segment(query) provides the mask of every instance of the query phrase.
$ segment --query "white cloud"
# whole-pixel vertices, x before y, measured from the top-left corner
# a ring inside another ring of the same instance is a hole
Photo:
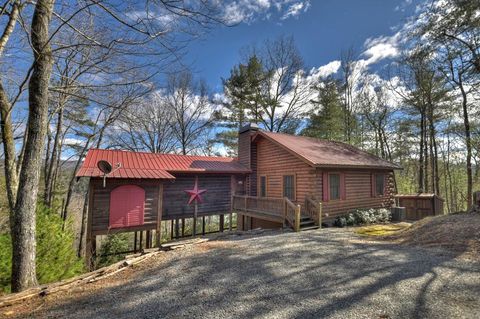
[[[74,146],[83,146],[85,143],[85,141],[78,138],[70,137],[64,139],[64,143],[65,145]]]
[[[306,12],[310,7],[310,2],[308,1],[304,1],[302,2],[298,2],[291,5],[289,7],[287,11],[281,18],[281,20],[284,20],[289,18],[290,17],[295,17],[299,16],[302,12]]]
[[[391,58],[395,57],[399,55],[399,50],[393,45],[389,43],[380,43],[374,46],[373,46],[366,50],[363,54],[368,57],[367,61],[367,64],[370,64],[375,63],[386,58]]]
[[[310,76],[320,79],[321,78],[325,78],[329,76],[330,75],[337,73],[341,65],[341,61],[337,60],[335,60],[330,62],[325,65],[315,68],[315,67],[310,70]]]
[[[235,0],[223,5],[223,17],[226,23],[231,24],[237,24],[243,22],[250,23],[259,18],[270,19],[272,13],[272,9],[276,9],[277,13],[281,15],[282,20],[292,17],[296,17],[310,8],[310,1],[308,0],[297,1],[291,0]]]
[[[402,39],[402,32],[398,32],[391,36],[382,36],[375,38],[370,38],[366,40],[364,45],[366,50],[361,54],[367,58],[365,62],[367,66],[378,62],[384,59],[389,58],[393,58],[397,57],[400,53],[399,47],[401,43]]]

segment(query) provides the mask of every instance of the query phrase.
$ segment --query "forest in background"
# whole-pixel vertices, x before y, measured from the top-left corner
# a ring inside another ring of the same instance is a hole
[[[81,256],[85,222],[87,192],[84,181],[77,182],[74,175],[89,148],[113,148],[164,153],[235,156],[237,128],[251,121],[266,130],[336,140],[351,144],[401,165],[405,169],[395,174],[398,193],[430,192],[445,198],[447,212],[465,211],[471,204],[472,190],[479,187],[479,173],[480,3],[471,0],[426,1],[419,10],[393,37],[402,47],[402,52],[392,62],[378,70],[371,69],[372,60],[347,48],[327,68],[307,69],[293,38],[287,35],[245,48],[228,78],[222,79],[224,92],[212,92],[205,83],[180,62],[189,43],[218,25],[228,25],[215,1],[146,2],[151,14],[160,12],[169,18],[160,23],[153,16],[131,17],[128,10],[136,4],[126,1],[121,5],[100,1],[69,2],[41,0],[34,3],[18,0],[5,1],[0,8],[2,23],[0,43],[1,68],[0,99],[3,176],[0,220],[1,242],[11,246],[12,291],[20,291],[41,281],[64,278],[78,271],[76,257]],[[58,246],[68,257],[65,268],[57,267],[55,276],[44,275],[38,263],[48,262],[37,239],[48,222],[63,235],[68,247]]]

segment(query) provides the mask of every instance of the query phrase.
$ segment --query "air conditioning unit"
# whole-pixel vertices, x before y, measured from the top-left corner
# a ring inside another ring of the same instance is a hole
[[[404,207],[392,207],[391,210],[392,217],[392,221],[402,221],[406,220],[406,208]]]

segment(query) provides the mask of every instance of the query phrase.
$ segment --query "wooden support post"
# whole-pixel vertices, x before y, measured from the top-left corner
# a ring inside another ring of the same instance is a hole
[[[134,253],[138,252],[137,251],[137,233],[135,230],[134,235]]]
[[[300,231],[300,227],[301,211],[301,206],[299,205],[297,205],[295,209],[295,231],[298,232]]]
[[[183,238],[185,235],[185,218],[182,218],[181,221],[182,225],[181,228],[181,232]]]
[[[202,216],[202,235],[205,235],[205,216]]]
[[[94,235],[93,234],[87,242],[86,249],[86,264],[89,270],[89,271],[93,271],[95,269],[96,253],[96,236]]]
[[[161,225],[163,213],[163,183],[161,182],[158,189],[157,216],[156,237],[156,246],[160,248],[161,242],[161,233],[162,233],[161,229]]]
[[[197,220],[198,210],[198,206],[197,201],[195,201],[194,208],[193,225],[193,230],[192,234],[194,238],[196,236],[197,226]]]
[[[229,218],[229,231],[232,231],[233,225],[233,213],[234,207],[233,200],[234,202],[234,197],[232,194],[231,199],[230,211]]]
[[[151,247],[151,232],[152,231],[148,230],[146,232],[146,249],[152,248]]]
[[[171,222],[171,230],[170,235],[171,233],[171,238],[173,241],[174,237],[174,219],[172,219]]]
[[[321,206],[323,206],[322,202],[319,202],[318,205],[318,225],[321,229],[322,225],[322,215],[323,211],[322,213],[323,207]]]
[[[139,246],[139,251],[141,252],[143,249],[142,245],[143,243],[143,231],[140,231],[140,235]]]
[[[175,223],[175,236],[178,240],[179,236],[179,220],[180,219],[176,218]]]
[[[224,232],[224,214],[221,214],[220,217],[220,232]]]
[[[96,235],[93,235],[92,242],[92,249],[91,254],[90,267],[92,270],[95,269],[96,260],[97,254],[96,255],[97,250],[96,239]]]

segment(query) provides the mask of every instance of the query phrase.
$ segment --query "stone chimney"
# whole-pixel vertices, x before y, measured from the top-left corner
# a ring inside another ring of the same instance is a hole
[[[257,167],[256,158],[256,144],[251,141],[253,136],[259,129],[258,125],[251,123],[240,128],[238,138],[238,158],[240,163],[246,167],[252,170],[252,173],[247,177],[246,182],[246,193],[251,196],[256,196],[256,187],[257,189],[256,180],[256,165]]]

